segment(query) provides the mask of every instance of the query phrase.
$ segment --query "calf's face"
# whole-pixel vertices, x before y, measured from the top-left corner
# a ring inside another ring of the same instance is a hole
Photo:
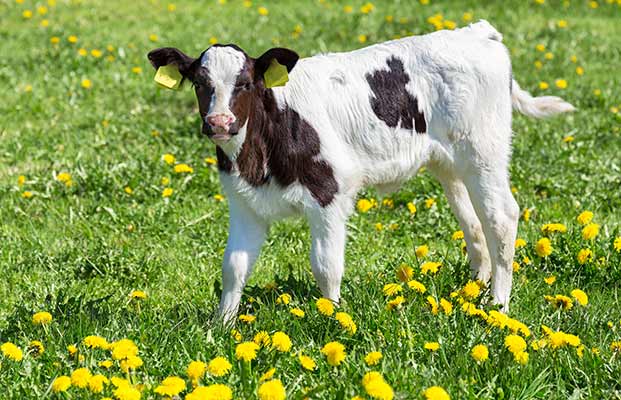
[[[264,74],[274,59],[290,72],[300,57],[290,49],[278,48],[270,49],[258,58],[250,57],[236,45],[213,45],[206,50],[196,59],[175,48],[161,48],[151,51],[147,56],[155,68],[171,64],[175,65],[183,77],[192,82],[197,97],[202,123],[202,132],[217,144],[225,143],[238,133],[246,124],[255,102],[260,101],[264,90]]]

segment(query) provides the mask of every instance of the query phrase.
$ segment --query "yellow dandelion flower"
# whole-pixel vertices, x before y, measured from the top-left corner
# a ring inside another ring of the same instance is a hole
[[[433,296],[428,296],[426,299],[426,300],[430,307],[433,315],[437,315],[439,311],[438,303],[437,302]]]
[[[407,205],[407,207],[411,215],[412,213],[412,215],[416,214],[417,209],[414,203],[412,202],[408,202]]]
[[[244,314],[243,314],[238,317],[239,321],[249,324],[255,321],[256,319],[256,317],[252,315]]]
[[[522,352],[514,353],[514,360],[518,363],[522,365],[528,364],[527,363],[529,359],[529,353],[525,351],[520,351]]]
[[[86,49],[82,48],[81,47],[78,51],[78,55],[82,57],[86,56],[88,53]]]
[[[113,365],[113,361],[111,360],[104,360],[99,362],[98,361],[98,366],[103,368],[108,369],[112,367]]]
[[[291,297],[290,295],[285,293],[278,296],[278,297],[276,300],[276,304],[281,304],[288,305],[291,301]]]
[[[489,357],[489,352],[487,346],[483,345],[484,344],[481,344],[474,346],[471,351],[471,354],[472,358],[478,362],[485,362]]]
[[[189,363],[189,364],[186,370],[187,376],[194,382],[198,382],[198,380],[202,379],[206,372],[207,368],[207,364],[201,361],[193,361]]]
[[[357,40],[358,38],[358,42],[363,43],[365,43],[367,40],[367,35],[363,34],[359,34]]]
[[[280,379],[274,379],[269,381],[262,383],[259,387],[257,392],[260,400],[284,400],[286,397],[286,391]]]
[[[380,361],[383,357],[382,353],[378,351],[374,351],[367,354],[366,355],[364,359],[366,364],[369,366],[373,366],[378,365]]]
[[[58,393],[67,391],[71,385],[71,378],[63,375],[64,376],[60,376],[56,377],[52,383],[52,390],[54,393]]]
[[[548,52],[544,54],[544,58],[547,60],[552,60],[554,58],[554,54],[550,52]]]
[[[335,315],[335,319],[338,321],[342,328],[346,330],[351,334],[355,334],[357,330],[357,326],[353,320],[353,319],[348,313],[342,312],[337,312]]]
[[[36,357],[39,356],[44,353],[45,349],[45,348],[42,342],[37,340],[34,340],[30,341],[28,350],[30,351],[32,355]]]
[[[419,258],[423,258],[427,256],[429,252],[429,247],[426,245],[422,245],[417,247],[416,246],[415,253],[418,259]]]
[[[405,264],[403,264],[399,267],[398,267],[396,271],[396,275],[399,280],[403,282],[407,282],[408,281],[412,278],[413,274],[413,269],[409,266]]]
[[[613,247],[616,252],[621,252],[621,237],[616,237],[613,243]]]
[[[175,376],[171,376],[164,379],[154,390],[157,393],[163,396],[170,396],[168,397],[176,396],[180,393],[185,390],[186,386],[185,381],[181,378]]]
[[[378,372],[373,371],[365,374],[362,380],[362,384],[366,392],[371,398],[381,400],[392,400],[394,396],[393,390],[389,384],[385,381],[382,375]]]
[[[89,378],[88,382],[88,386],[89,390],[93,393],[102,393],[104,389],[104,385],[106,385],[109,383],[109,379],[103,375],[99,374],[96,374]]]
[[[296,307],[289,310],[290,313],[296,317],[301,318],[303,318],[305,315],[304,311],[299,308]]]
[[[346,357],[345,346],[338,342],[335,341],[327,343],[321,350],[321,353],[327,357],[327,361],[329,365],[334,366],[338,366],[344,361]]]
[[[555,82],[556,87],[560,89],[566,89],[568,86],[568,84],[566,80],[564,79],[557,79]]]
[[[515,242],[515,248],[517,249],[525,247],[527,243],[524,239],[520,238],[517,238]]]
[[[185,164],[181,163],[183,164],[178,164],[174,166],[174,172],[177,173],[192,173],[194,172],[193,168],[186,164]]]
[[[391,300],[387,302],[386,309],[389,310],[398,309],[405,302],[405,298],[402,296],[397,296]]]
[[[92,87],[92,83],[91,80],[87,79],[83,79],[81,82],[81,86],[86,89],[90,89]]]
[[[583,291],[579,289],[575,289],[571,291],[571,295],[580,305],[584,306],[588,304],[588,298],[587,294]]]
[[[585,210],[576,217],[576,221],[581,225],[585,225],[591,222],[593,218],[594,214],[591,211]]]
[[[48,324],[53,320],[52,315],[48,312],[36,312],[32,317],[32,323],[36,325],[44,325]]]
[[[282,331],[278,331],[273,334],[271,339],[272,343],[272,348],[273,348],[280,352],[288,352],[291,350],[292,344],[290,339],[288,335]]]
[[[134,290],[130,293],[129,297],[133,299],[142,300],[147,298],[149,296],[143,291],[138,290]]]
[[[223,384],[213,384],[208,386],[201,386],[197,387],[190,393],[186,395],[185,400],[233,400],[233,393],[231,389],[227,386]]]
[[[345,5],[343,8],[343,12],[347,14],[352,13],[353,11],[353,7],[350,5]]]
[[[276,372],[276,368],[271,368],[267,371],[259,378],[259,382],[267,381],[268,380],[272,379],[274,375]]]
[[[544,52],[546,50],[546,46],[545,45],[540,43],[535,46],[535,49],[540,52]]]
[[[448,393],[442,388],[438,386],[434,386],[427,388],[423,393],[424,398],[427,400],[450,400],[450,397]]]
[[[85,347],[95,349],[104,349],[104,350],[109,348],[109,344],[106,339],[100,336],[93,335],[89,335],[82,340],[82,343]]]
[[[119,400],[141,400],[141,392],[137,389],[129,385],[129,382],[127,385],[123,385],[118,387],[113,392],[115,397]]]
[[[0,346],[0,350],[4,356],[5,357],[11,360],[16,361],[21,361],[23,358],[23,353],[21,349],[14,344],[10,342],[5,342]]]
[[[514,355],[518,353],[523,352],[527,349],[527,345],[525,340],[519,335],[512,334],[505,337],[504,343],[506,348]]]
[[[421,272],[424,276],[425,275],[429,273],[436,274],[441,264],[437,262],[425,262],[420,266]]]
[[[249,362],[256,358],[256,353],[259,347],[256,343],[252,342],[243,342],[236,346],[235,354],[237,359]]]
[[[403,288],[402,288],[401,284],[395,283],[390,283],[383,286],[383,294],[386,296],[392,296],[401,292],[402,292]]]
[[[429,209],[434,206],[436,202],[434,198],[427,198],[424,203],[426,208]]]
[[[555,283],[556,281],[556,277],[554,276],[549,276],[544,278],[544,282],[549,285],[551,285]]]
[[[231,363],[224,357],[218,356],[213,359],[209,362],[207,366],[207,370],[212,376],[219,377],[227,375],[231,371],[232,367]]]
[[[316,301],[316,306],[319,312],[324,315],[328,316],[332,316],[334,313],[334,305],[332,301],[328,299],[324,298],[321,298]]]
[[[102,57],[103,53],[101,50],[97,49],[92,49],[90,52],[91,56],[95,57],[93,58],[98,58]]]
[[[272,342],[270,336],[268,332],[263,330],[256,333],[253,339],[253,342],[260,346],[265,347],[266,347],[270,346]]]
[[[122,339],[112,343],[109,348],[111,351],[111,355],[113,359],[118,360],[126,359],[132,356],[137,356],[138,352],[138,348],[132,340],[128,339]]]
[[[467,23],[472,21],[474,17],[473,13],[471,12],[465,12],[462,16],[462,21]]]
[[[91,372],[86,368],[78,368],[71,373],[71,384],[76,387],[82,388],[86,388],[90,379],[92,376]]]
[[[578,263],[582,265],[592,260],[593,258],[593,254],[591,250],[589,249],[582,249],[578,252],[577,257]]]
[[[539,89],[544,90],[548,89],[549,88],[549,84],[547,82],[543,81],[539,83]]]
[[[566,28],[568,26],[568,22],[566,20],[560,19],[562,20],[557,21],[557,26],[560,28]]]
[[[24,19],[28,19],[32,18],[33,14],[34,13],[30,10],[25,10],[22,12],[22,16]]]
[[[452,234],[452,240],[463,240],[464,238],[464,232],[460,230],[456,231]]]
[[[316,369],[316,363],[311,357],[300,354],[298,358],[300,364],[304,369],[312,371]]]
[[[547,234],[553,233],[557,232],[564,233],[567,231],[567,227],[563,224],[557,223],[551,223],[547,224],[544,224],[541,228],[542,233]]]
[[[542,238],[537,241],[535,248],[536,253],[541,257],[543,258],[547,257],[552,253],[553,249],[550,240],[547,238]]]
[[[360,199],[357,203],[357,208],[359,212],[364,213],[368,212],[373,206],[373,204],[370,200],[366,199]]]
[[[412,280],[407,283],[407,284],[409,288],[414,290],[422,294],[426,292],[426,287],[420,282],[416,280]]]
[[[424,345],[424,349],[434,352],[438,350],[440,348],[440,344],[437,342],[426,342]]]
[[[451,302],[443,298],[441,298],[440,301],[440,306],[442,309],[445,315],[449,315],[451,314],[453,310],[453,306]]]
[[[582,232],[582,236],[584,240],[590,240],[594,238],[598,235],[600,227],[598,224],[593,223],[589,223],[583,228]]]
[[[176,9],[176,5],[173,3],[169,3],[167,6],[167,10],[170,12],[174,12]]]
[[[259,15],[263,16],[267,16],[269,14],[269,10],[265,7],[262,6],[258,8],[258,11]]]
[[[466,298],[471,299],[475,299],[479,296],[481,291],[479,290],[481,289],[478,283],[473,281],[469,281],[461,290],[461,294]]]
[[[173,192],[174,192],[172,188],[164,188],[162,192],[162,197],[165,198],[172,196]]]

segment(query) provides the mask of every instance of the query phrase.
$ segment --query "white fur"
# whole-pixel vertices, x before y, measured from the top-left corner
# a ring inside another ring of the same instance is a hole
[[[357,192],[364,186],[373,185],[381,189],[393,189],[416,174],[420,167],[425,166],[440,180],[447,194],[449,202],[464,232],[474,276],[484,281],[491,280],[493,300],[507,310],[511,291],[512,267],[519,209],[511,193],[508,176],[511,147],[511,107],[530,116],[539,117],[572,110],[572,106],[559,99],[533,98],[512,81],[510,60],[500,34],[485,20],[465,28],[391,41],[351,52],[320,55],[300,60],[290,74],[290,81],[286,86],[273,89],[280,108],[291,107],[318,132],[321,144],[320,157],[332,166],[339,189],[333,201],[325,208],[321,207],[306,188],[298,184],[282,187],[273,181],[258,188],[252,187],[241,178],[235,167],[230,175],[221,173],[221,181],[230,200],[230,233],[223,269],[224,290],[220,310],[226,319],[232,319],[237,309],[240,294],[270,222],[283,217],[302,215],[309,219],[312,236],[311,264],[314,275],[324,296],[338,302],[344,265],[345,224],[352,211]],[[427,133],[421,134],[397,127],[390,128],[374,114],[369,100],[373,96],[365,75],[374,71],[387,69],[386,60],[394,55],[402,61],[410,79],[406,89],[417,99],[427,123]],[[245,128],[238,138],[224,149],[233,161],[245,136]],[[235,70],[236,60],[220,80],[230,83],[227,74]]]

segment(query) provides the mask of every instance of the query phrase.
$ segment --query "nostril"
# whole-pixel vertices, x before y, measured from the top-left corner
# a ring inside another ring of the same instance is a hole
[[[217,117],[215,116],[208,116],[207,119],[207,123],[212,126],[215,126],[217,122]]]

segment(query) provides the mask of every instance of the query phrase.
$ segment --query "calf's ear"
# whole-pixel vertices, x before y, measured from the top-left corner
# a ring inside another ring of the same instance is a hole
[[[147,56],[153,66],[156,70],[160,67],[172,64],[176,66],[183,77],[187,77],[190,72],[190,67],[196,59],[187,55],[178,49],[169,47],[160,48],[150,51]]]
[[[272,48],[255,60],[254,70],[255,72],[255,80],[263,80],[265,72],[270,68],[274,60],[286,68],[287,72],[291,72],[299,58],[299,55],[295,52],[289,49],[283,48]]]

